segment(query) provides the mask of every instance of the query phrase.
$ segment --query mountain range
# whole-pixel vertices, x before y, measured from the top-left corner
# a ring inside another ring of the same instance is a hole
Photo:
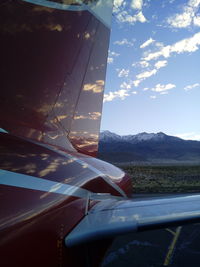
[[[144,132],[134,135],[129,135],[121,136],[116,134],[109,131],[104,131],[100,133],[98,157],[104,160],[114,163],[123,163],[156,164],[200,164],[200,141],[184,140],[178,137],[168,135],[162,132],[156,133],[148,133]]]

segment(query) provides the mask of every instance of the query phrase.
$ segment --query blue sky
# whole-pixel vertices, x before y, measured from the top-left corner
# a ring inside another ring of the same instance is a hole
[[[121,135],[130,134],[135,134],[141,132],[157,132],[161,131],[171,135],[175,135],[185,139],[189,139],[200,140],[200,0],[128,0],[115,0],[114,5],[112,27],[109,52],[106,83],[101,128],[101,130],[109,130]]]

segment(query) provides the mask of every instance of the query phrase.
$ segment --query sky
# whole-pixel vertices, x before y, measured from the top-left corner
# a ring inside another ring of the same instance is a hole
[[[101,130],[108,130],[121,135],[134,134],[142,132],[163,132],[170,135],[178,136],[184,139],[200,140],[200,0],[115,0],[114,5],[109,52],[106,79],[104,101],[102,117]]]

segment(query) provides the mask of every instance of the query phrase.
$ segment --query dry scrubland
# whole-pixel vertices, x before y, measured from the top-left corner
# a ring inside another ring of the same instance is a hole
[[[131,176],[133,184],[133,189],[135,193],[157,193],[180,192],[180,193],[187,192],[200,192],[200,166],[139,166],[128,165],[124,166],[120,166],[123,170]]]

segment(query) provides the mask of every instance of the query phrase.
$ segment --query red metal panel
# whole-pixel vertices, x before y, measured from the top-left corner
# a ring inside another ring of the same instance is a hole
[[[6,171],[1,171],[0,200],[1,204],[0,225],[1,266],[83,266],[85,258],[85,251],[67,250],[63,244],[63,238],[84,216],[87,203],[86,198],[75,194],[70,195],[70,191],[59,193],[52,188],[45,190],[43,184],[53,183],[57,186],[67,186],[83,190],[101,193],[109,192],[115,195],[120,195],[120,190],[129,193],[130,181],[123,172],[111,165],[80,154],[76,151],[95,156],[97,149],[102,103],[109,35],[109,29],[88,11],[73,11],[50,8],[21,1],[2,1],[0,12],[0,29],[1,87],[0,110],[0,126],[10,133],[0,133],[0,168]],[[95,267],[100,259],[96,257],[106,244],[99,243],[93,256],[92,262]],[[14,175],[16,179],[14,184],[9,184],[9,180]],[[34,183],[39,181],[42,187],[34,188]],[[97,202],[91,201],[88,209]]]
[[[14,2],[8,2],[1,6],[0,16],[1,44],[0,42],[1,74],[0,121],[2,127],[17,135],[27,137],[42,142],[59,146],[60,148],[74,150],[65,137],[68,136],[74,147],[79,151],[92,155],[96,155],[102,103],[108,45],[109,31],[106,27],[87,11],[73,11],[61,10],[38,6],[20,1]]]
[[[86,197],[75,197],[68,195],[61,194],[54,191],[44,191],[40,188],[36,189],[21,188],[18,186],[0,185],[0,201],[1,205],[0,224],[0,249],[2,253],[1,260],[2,266],[12,266],[15,264],[21,266],[27,266],[28,261],[30,266],[40,265],[55,266],[61,261],[69,266],[80,266],[86,258],[82,247],[78,263],[75,255],[77,249],[67,250],[63,245],[62,240],[69,232],[83,217],[85,213],[87,202]],[[28,176],[34,179],[43,179],[44,181],[54,181],[57,185],[64,184],[73,186],[93,192],[104,193],[111,193],[114,195],[120,195],[116,188],[101,177],[101,175],[105,175],[114,183],[123,189],[128,193],[130,181],[127,184],[127,178],[123,171],[105,162],[86,156],[76,153],[67,153],[38,145],[4,133],[0,133],[0,169],[14,173],[27,175],[27,188],[28,186]],[[106,244],[98,243],[98,247],[101,251]],[[97,202],[91,201],[88,209]],[[14,257],[9,257],[11,252]],[[20,185],[20,176],[18,179]]]

